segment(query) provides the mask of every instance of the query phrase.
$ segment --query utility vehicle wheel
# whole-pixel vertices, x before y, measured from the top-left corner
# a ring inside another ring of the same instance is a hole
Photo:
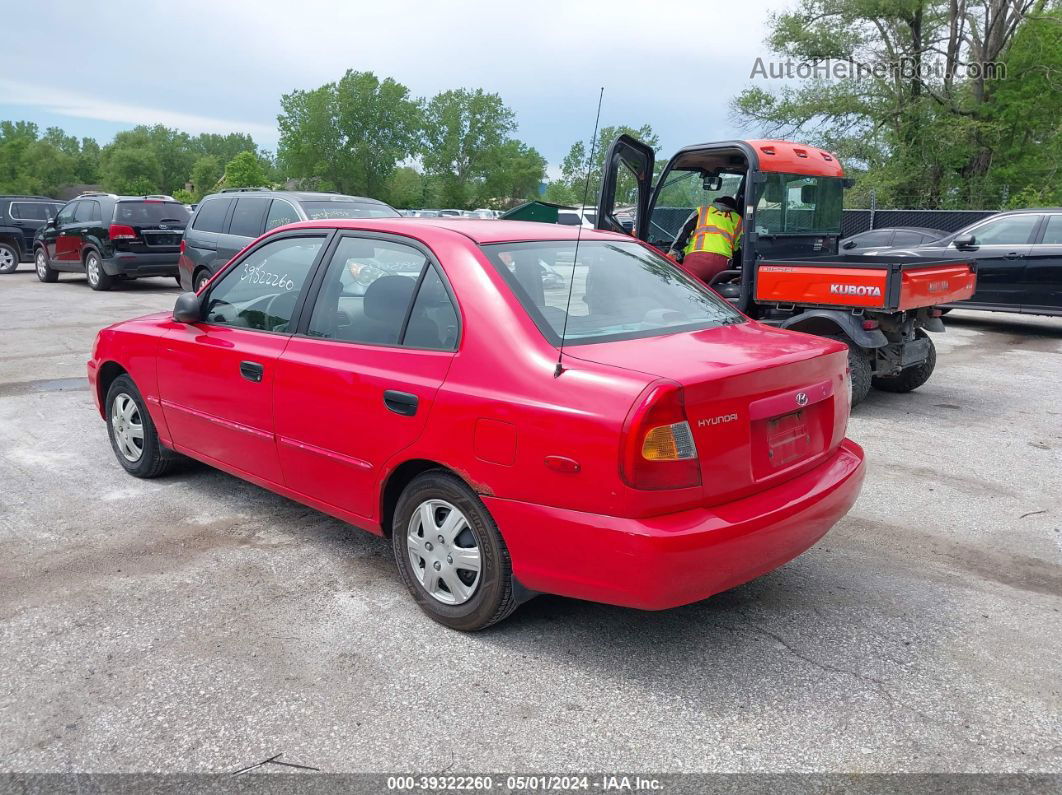
[[[508,550],[492,518],[479,498],[457,477],[441,471],[429,471],[415,478],[404,490],[397,503],[392,526],[392,543],[397,565],[403,580],[418,605],[434,620],[453,629],[470,632],[483,629],[507,617],[517,605]]]
[[[196,274],[194,281],[194,291],[198,293],[209,280],[211,278],[211,274],[205,268]]]
[[[89,286],[94,290],[101,291],[109,290],[113,285],[115,279],[104,272],[99,254],[94,251],[89,251],[85,258],[85,270]]]
[[[43,247],[35,250],[35,270],[38,278],[41,282],[50,283],[55,283],[58,279],[58,272],[51,267]]]
[[[109,388],[105,402],[107,425],[112,448],[119,462],[128,473],[140,478],[151,478],[159,476],[170,470],[177,459],[177,455],[163,447],[142,397],[131,378],[123,375],[116,378]]]
[[[5,242],[0,242],[0,274],[7,274],[15,272],[19,263],[19,250],[14,246]]]
[[[847,344],[849,350],[848,357],[848,364],[850,372],[851,386],[851,405],[855,406],[864,400],[871,388],[872,372],[871,353],[857,345],[845,336],[838,335],[828,337]]]
[[[896,375],[884,377],[874,377],[873,386],[879,390],[896,393],[904,393],[912,391],[925,383],[931,375],[935,367],[936,359],[935,347],[930,336],[922,329],[916,329],[916,337],[929,340],[929,349],[927,357],[922,363],[906,368]]]

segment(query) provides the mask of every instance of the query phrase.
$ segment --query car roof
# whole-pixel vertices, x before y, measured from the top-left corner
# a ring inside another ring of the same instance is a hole
[[[220,197],[277,197],[293,199],[299,201],[353,201],[361,203],[389,206],[384,202],[373,198],[333,193],[329,192],[265,190],[233,190],[218,192],[205,197],[200,203],[209,198]]]
[[[947,234],[946,230],[925,227],[909,226],[897,226],[895,227],[885,227],[868,230],[852,235],[852,237],[878,232],[901,231],[910,231],[922,233]]]
[[[460,219],[441,217],[397,217],[393,218],[355,219],[328,219],[300,222],[282,227],[283,229],[308,228],[344,229],[389,232],[397,234],[409,234],[412,229],[437,230],[460,234],[478,244],[510,242],[564,241],[580,239],[590,241],[621,241],[638,242],[626,234],[587,229],[582,227],[527,221],[493,220],[469,218]]]

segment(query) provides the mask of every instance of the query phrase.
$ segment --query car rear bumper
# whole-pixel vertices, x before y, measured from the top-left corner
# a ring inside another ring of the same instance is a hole
[[[731,503],[644,519],[632,519],[585,513],[486,496],[482,498],[497,523],[510,552],[514,575],[527,589],[594,601],[651,610],[666,609],[698,601],[767,573],[789,561],[816,543],[850,508],[859,494],[864,475],[864,454],[858,444],[846,439],[833,457],[816,468],[769,490]]]
[[[178,264],[179,252],[175,250],[170,253],[132,253],[116,252],[111,256],[102,260],[103,269],[105,273],[111,276],[117,276],[122,275],[135,277],[160,276],[176,276],[178,272]]]

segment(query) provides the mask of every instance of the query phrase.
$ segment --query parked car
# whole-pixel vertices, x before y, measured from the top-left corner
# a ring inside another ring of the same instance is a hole
[[[56,215],[63,203],[56,200],[41,196],[6,195],[0,197],[0,274],[15,273],[20,262],[32,260],[33,242],[37,230]]]
[[[977,269],[976,293],[968,300],[944,305],[947,309],[956,308],[1062,316],[1062,208],[1038,208],[1003,212],[972,224],[939,240],[917,247],[891,250],[887,253],[936,258],[945,257],[975,262]]]
[[[166,195],[128,196],[94,192],[82,194],[62,207],[55,218],[37,231],[34,241],[35,270],[41,282],[55,282],[60,272],[85,273],[89,286],[98,291],[109,290],[116,281],[153,276],[177,276],[177,263],[181,238],[190,215],[183,204]]]
[[[947,236],[948,232],[944,230],[920,227],[893,227],[871,230],[851,236],[841,241],[839,247],[843,251],[856,254],[869,253],[876,253],[884,249],[899,246],[917,246],[933,242]]]
[[[273,191],[261,188],[225,190],[202,198],[181,242],[179,265],[179,280],[184,290],[199,289],[240,250],[263,233],[279,226],[303,220],[354,218],[399,217],[399,212],[386,203],[369,198],[317,192]]]
[[[441,217],[462,217],[463,213],[460,209],[444,209],[438,210],[438,215]]]
[[[88,368],[89,384],[121,467],[138,478],[162,475],[182,453],[390,539],[400,574],[413,597],[431,618],[454,629],[477,630],[502,619],[533,594],[543,592],[645,609],[661,609],[697,601],[773,570],[814,544],[853,505],[863,477],[863,452],[844,436],[849,412],[846,347],[837,341],[776,329],[749,319],[651,248],[624,235],[583,229],[575,263],[578,230],[538,223],[393,219],[328,220],[275,229],[246,249],[198,294],[182,293],[172,311],[123,322],[99,332]],[[382,266],[365,291],[351,290],[351,262]],[[571,293],[543,289],[543,261],[573,280]]]

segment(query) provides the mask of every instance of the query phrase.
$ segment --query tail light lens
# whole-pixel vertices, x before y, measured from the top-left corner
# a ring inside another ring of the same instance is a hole
[[[185,248],[186,244],[184,239],[183,238],[180,242],[179,247],[179,254],[184,254],[185,252]]]
[[[675,489],[699,486],[702,482],[698,454],[689,423],[685,413],[683,391],[679,384],[668,381],[658,381],[649,387],[640,397],[625,421],[621,451],[621,475],[624,481],[633,488],[648,490]]]
[[[112,241],[117,240],[122,240],[137,239],[137,234],[133,228],[127,225],[111,224],[109,228],[109,236]]]

